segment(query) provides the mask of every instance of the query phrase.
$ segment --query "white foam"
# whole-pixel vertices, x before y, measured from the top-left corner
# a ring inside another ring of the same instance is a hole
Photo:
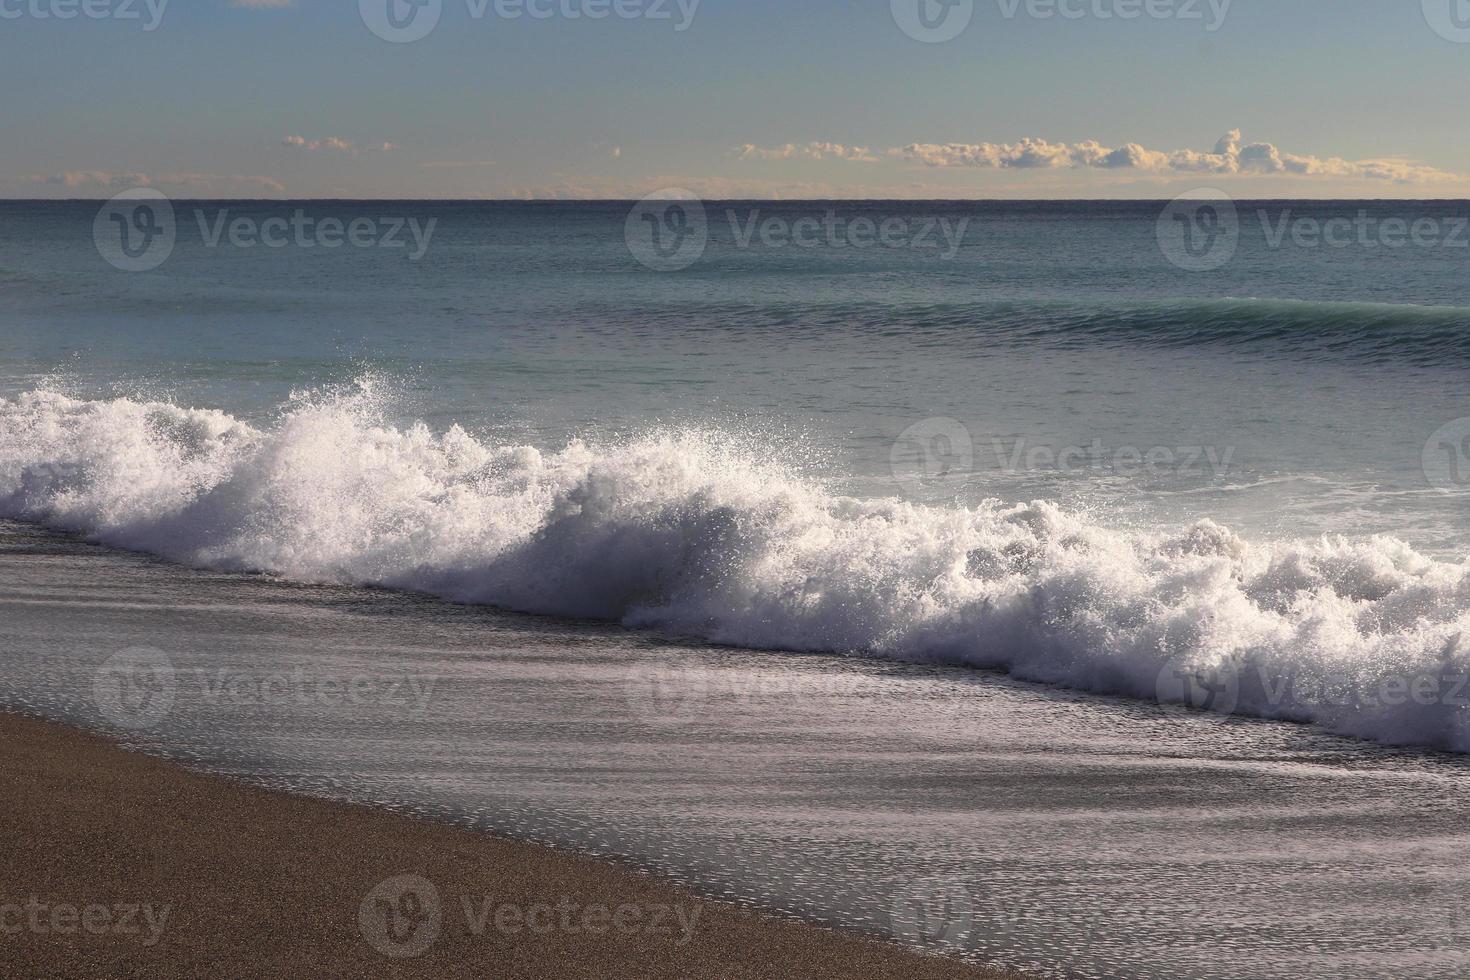
[[[223,413],[127,400],[81,401],[43,390],[0,402],[0,515],[83,532],[97,540],[211,568],[261,570],[304,581],[385,585],[524,611],[600,618],[675,629],[743,647],[846,652],[1003,669],[1023,678],[1130,696],[1198,701],[1202,677],[1217,710],[1314,722],[1342,734],[1469,751],[1470,654],[1459,641],[1470,625],[1470,578],[1465,564],[1432,560],[1392,537],[1337,537],[1287,543],[1249,542],[1211,521],[1149,533],[1109,529],[1047,503],[950,508],[838,497],[761,458],[759,446],[706,433],[674,430],[595,448],[577,441],[558,452],[487,443],[456,427],[442,433],[382,425],[370,385],[366,392],[299,397],[265,430]]]

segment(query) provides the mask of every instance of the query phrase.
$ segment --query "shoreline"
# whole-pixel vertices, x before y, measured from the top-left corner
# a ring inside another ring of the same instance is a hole
[[[238,975],[243,963],[252,976],[347,976],[946,977],[1012,978],[1021,975],[923,954],[875,938],[767,916],[706,898],[617,864],[481,831],[412,818],[384,809],[265,790],[120,746],[102,735],[31,716],[0,712],[0,783],[7,787],[0,817],[0,865],[10,870],[0,900],[0,972],[12,975]]]

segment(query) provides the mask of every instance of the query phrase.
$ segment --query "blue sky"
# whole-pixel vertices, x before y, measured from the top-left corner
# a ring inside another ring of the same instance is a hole
[[[1470,1],[1438,0],[944,0],[789,0],[625,0],[487,0],[439,0],[438,24],[422,39],[396,44],[374,34],[362,11],[406,0],[167,0],[83,0],[0,0],[0,196],[99,197],[145,182],[174,195],[268,197],[636,197],[658,188],[683,187],[705,196],[1168,197],[1194,187],[1220,186],[1236,196],[1470,197],[1470,142],[1462,107],[1470,60]],[[899,25],[923,4],[941,34],[952,29],[973,2],[967,27],[937,44],[916,40]],[[536,4],[547,17],[499,17],[496,4]],[[428,12],[401,5],[402,24]]]

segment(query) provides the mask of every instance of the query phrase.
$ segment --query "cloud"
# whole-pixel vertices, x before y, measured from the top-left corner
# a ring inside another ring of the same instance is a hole
[[[1398,158],[1351,161],[1336,157],[1324,158],[1286,153],[1271,143],[1242,144],[1240,130],[1232,130],[1218,141],[1212,151],[1178,150],[1167,152],[1151,150],[1133,142],[1112,150],[1092,140],[1069,144],[1029,138],[1010,144],[913,144],[887,151],[887,156],[938,168],[962,167],[996,169],[1089,168],[1183,174],[1259,175],[1263,174],[1379,180],[1401,183],[1434,183],[1462,180],[1461,176]]]
[[[614,178],[554,174],[549,181],[541,184],[514,186],[503,192],[497,190],[494,196],[531,200],[637,200],[654,193],[665,193],[674,188],[690,192],[707,202],[739,200],[810,200],[860,199],[881,200],[953,198],[953,188],[918,182],[867,185],[839,184],[822,181],[757,180],[686,174],[665,174],[634,180]]]
[[[309,139],[298,136],[287,136],[282,141],[283,145],[299,148],[312,152],[323,150],[333,150],[351,153],[357,152],[355,147],[351,142],[334,137],[328,137],[324,139]]]
[[[155,187],[166,190],[172,189],[186,192],[212,194],[230,194],[245,191],[284,194],[287,186],[273,178],[254,175],[221,175],[190,173],[168,173],[152,175],[140,172],[64,171],[49,175],[23,177],[22,182],[64,187],[70,189],[120,190],[136,187]]]
[[[327,151],[340,152],[355,156],[362,152],[390,152],[401,148],[395,143],[385,142],[361,148],[351,141],[335,137],[329,137],[318,139],[311,139],[299,136],[291,135],[283,138],[282,145],[304,150],[308,152]]]
[[[150,186],[153,180],[144,173],[113,173],[101,171],[65,171],[46,176],[36,176],[24,178],[32,182],[63,186],[70,189],[82,187],[122,188],[140,186]]]
[[[687,191],[705,200],[818,198],[835,196],[835,188],[826,183],[735,180],[717,177],[685,175],[663,175],[632,181],[603,177],[570,176],[557,174],[549,183],[511,188],[508,197],[529,200],[636,200],[654,194],[666,195],[673,187]]]
[[[810,142],[803,144],[793,144],[772,148],[763,148],[753,144],[746,144],[738,148],[737,155],[741,159],[784,160],[796,159],[803,160],[825,160],[832,159],[865,162],[873,162],[879,159],[869,148],[826,142]]]

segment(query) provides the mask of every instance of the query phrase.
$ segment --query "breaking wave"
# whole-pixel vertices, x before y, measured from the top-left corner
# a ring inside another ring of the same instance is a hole
[[[961,508],[842,497],[770,460],[755,441],[695,431],[662,431],[597,447],[575,441],[556,452],[488,442],[455,426],[444,432],[386,425],[371,382],[358,390],[297,396],[268,427],[255,427],[222,412],[126,399],[87,401],[39,390],[0,402],[0,516],[84,533],[95,540],[214,569],[264,571],[296,580],[388,586],[517,610],[661,627],[745,647],[850,653],[998,669],[1025,679],[1255,716],[1312,722],[1342,734],[1470,752],[1470,654],[1460,640],[1470,626],[1468,565],[1431,559],[1394,537],[1334,537],[1292,542],[1252,542],[1211,521],[1147,532],[1110,529],[1046,502]]]

